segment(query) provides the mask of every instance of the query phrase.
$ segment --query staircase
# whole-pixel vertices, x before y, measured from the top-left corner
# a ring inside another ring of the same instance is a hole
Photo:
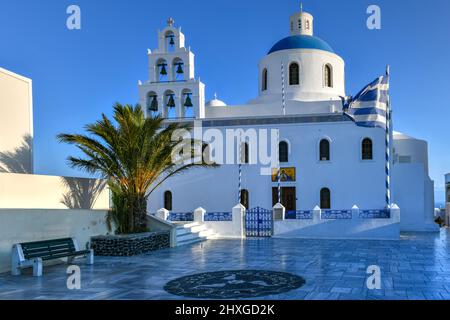
[[[202,225],[196,222],[192,223],[177,223],[176,233],[177,239],[177,246],[188,245],[198,243],[205,241],[209,239],[212,239],[216,236],[212,230],[208,230],[205,225]]]

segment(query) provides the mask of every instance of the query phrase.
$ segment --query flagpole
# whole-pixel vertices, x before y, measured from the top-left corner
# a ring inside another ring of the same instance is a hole
[[[279,130],[278,128],[277,137],[277,145],[276,149],[277,159],[278,168],[277,177],[278,199],[278,203],[281,204],[281,168],[280,161],[279,157],[280,157],[279,153],[280,135]],[[285,63],[281,62],[281,77],[282,99],[282,112],[284,117],[286,114],[286,107],[285,86],[285,79],[284,64]]]
[[[285,78],[284,65],[282,61],[281,66],[281,71],[282,89],[282,110],[284,117],[286,114],[286,108],[285,91]]]
[[[277,150],[276,152],[278,161],[277,159],[277,162],[278,166],[277,177],[278,199],[278,203],[282,204],[281,203],[281,170],[279,158],[279,145],[280,141],[279,134],[279,129],[277,132]]]
[[[241,133],[240,132],[238,141],[239,145],[239,151],[238,160],[239,164],[238,169],[238,204],[241,204],[242,200],[241,198],[242,182],[242,156],[243,158],[242,151],[242,143],[241,138],[242,140]]]
[[[390,96],[388,91],[387,95],[386,116],[386,140],[385,138],[386,146],[386,158],[385,156],[386,163],[385,167],[386,173],[386,208],[389,209],[391,204],[391,152],[392,126],[391,119]],[[386,69],[386,76],[388,80],[387,84],[389,87],[390,78],[389,80],[390,74],[390,66],[388,65]]]

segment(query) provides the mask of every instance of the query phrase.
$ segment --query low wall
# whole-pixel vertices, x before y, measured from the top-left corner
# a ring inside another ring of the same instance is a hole
[[[133,256],[142,254],[156,250],[170,247],[170,231],[161,231],[157,232],[150,232],[137,234],[121,235],[104,235],[91,237],[91,248],[93,249],[96,256]]]
[[[175,242],[177,241],[176,236],[176,226],[171,223],[152,215],[148,214],[147,215],[147,226],[149,230],[149,231],[154,232],[165,231],[169,232],[170,236],[170,247],[176,247],[177,243]]]
[[[274,221],[274,238],[297,238],[320,239],[360,239],[383,240],[400,240],[400,210],[391,210],[390,217],[386,219],[368,218],[362,218],[357,214],[353,214],[351,219],[321,219],[320,215],[320,211],[314,213],[313,219]]]
[[[81,249],[85,247],[90,240],[91,236],[104,235],[108,232],[105,222],[106,210],[75,210],[27,209],[0,209],[0,272],[10,271],[11,249],[14,243],[37,241],[58,238],[73,237],[77,239]]]
[[[104,180],[51,176],[23,174],[0,173],[0,208],[17,209],[84,209],[105,210],[109,209],[110,205],[109,191]]]

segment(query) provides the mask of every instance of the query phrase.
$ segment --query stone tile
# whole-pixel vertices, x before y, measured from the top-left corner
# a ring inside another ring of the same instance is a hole
[[[307,240],[293,239],[249,239],[245,241],[227,240],[212,240],[204,243],[152,252],[144,255],[131,257],[98,257],[94,266],[86,266],[82,260],[77,261],[81,269],[82,290],[76,291],[66,290],[66,265],[59,265],[44,267],[44,278],[34,278],[31,274],[31,269],[24,272],[22,276],[13,277],[6,273],[0,275],[0,299],[121,299],[185,299],[167,293],[162,289],[168,281],[179,277],[204,272],[224,270],[259,269],[288,272],[301,276],[307,281],[303,287],[291,292],[262,298],[298,300],[302,299],[311,300],[334,299],[346,300],[375,299],[395,300],[400,299],[429,299],[433,300],[450,299],[450,237],[447,230],[442,230],[440,234],[426,233],[405,233],[400,241]],[[368,290],[365,283],[367,277],[366,270],[368,265],[378,265],[381,269],[382,290]]]

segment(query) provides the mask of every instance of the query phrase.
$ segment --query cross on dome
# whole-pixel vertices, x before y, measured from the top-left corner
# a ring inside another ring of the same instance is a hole
[[[169,27],[173,27],[175,21],[174,20],[172,17],[170,17],[167,22],[167,24]]]

